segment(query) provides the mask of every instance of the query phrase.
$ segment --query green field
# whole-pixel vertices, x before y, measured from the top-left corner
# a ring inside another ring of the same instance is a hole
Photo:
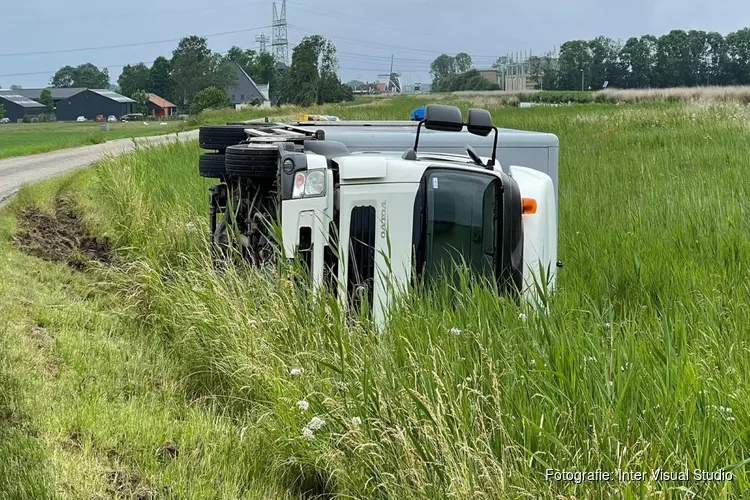
[[[0,125],[0,158],[42,153],[60,149],[101,143],[108,140],[166,134],[178,131],[182,121],[170,121],[164,126],[160,126],[159,122],[153,120],[146,125],[142,122],[126,122],[108,123],[110,131],[100,131],[100,123],[55,122],[51,123],[12,123]]]
[[[263,276],[243,267],[216,273],[206,260],[207,181],[197,176],[197,144],[172,145],[102,162],[94,168],[23,190],[2,217],[0,305],[0,498],[310,498],[312,494],[341,498],[744,498],[749,488],[750,366],[750,182],[743,181],[750,158],[746,108],[729,104],[675,103],[624,106],[592,104],[554,108],[492,108],[497,126],[557,133],[560,139],[560,259],[566,263],[548,314],[520,310],[480,288],[467,288],[452,308],[446,292],[411,298],[394,314],[393,323],[379,336],[368,324],[345,321],[332,298],[313,296],[293,286],[288,276]],[[325,109],[344,118],[403,118],[425,100],[402,98]],[[554,481],[544,477],[547,470],[645,472],[642,481]],[[693,470],[732,472],[733,480],[697,481]],[[688,480],[652,480],[655,470],[691,472]],[[310,441],[301,432],[314,416],[326,421]],[[72,224],[64,200],[74,201],[86,227]],[[107,245],[80,244],[85,232],[108,239]],[[481,101],[456,100],[465,109]],[[87,264],[87,254],[104,262]]]

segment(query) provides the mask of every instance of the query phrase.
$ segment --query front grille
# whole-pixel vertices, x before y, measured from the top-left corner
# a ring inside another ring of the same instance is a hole
[[[359,206],[352,209],[350,226],[348,270],[347,281],[347,287],[350,304],[355,312],[359,313],[362,309],[362,301],[366,299],[368,309],[371,309],[373,300],[373,283],[375,271],[375,255],[376,213],[374,206]]]

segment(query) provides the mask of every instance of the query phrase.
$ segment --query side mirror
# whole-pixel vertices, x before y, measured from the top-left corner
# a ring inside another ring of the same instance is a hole
[[[467,129],[471,134],[487,137],[494,128],[491,115],[486,109],[475,109],[473,108],[468,110]]]
[[[461,111],[458,107],[445,105],[430,104],[425,107],[424,116],[424,125],[426,129],[442,131],[448,131],[459,132],[463,130],[463,120]]]

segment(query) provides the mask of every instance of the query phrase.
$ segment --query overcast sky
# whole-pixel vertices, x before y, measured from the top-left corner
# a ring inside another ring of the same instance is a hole
[[[388,72],[393,54],[395,71],[401,72],[407,84],[429,80],[429,63],[441,53],[467,52],[472,56],[476,67],[489,67],[499,55],[519,51],[546,52],[568,40],[604,35],[620,40],[644,34],[660,35],[672,29],[699,29],[727,34],[750,24],[750,2],[743,0],[545,0],[530,2],[499,0],[288,0],[287,7],[289,50],[306,34],[321,34],[332,40],[338,49],[341,80],[375,81],[379,74]],[[39,0],[0,2],[0,56],[0,84],[4,89],[15,83],[28,88],[46,86],[53,72],[62,66],[88,62],[107,67],[115,84],[124,64],[153,61],[159,55],[169,57],[179,38],[193,34],[207,36],[212,51],[224,52],[233,45],[258,49],[257,35],[271,36],[273,0],[131,0],[127,2],[109,2],[98,0]],[[96,49],[90,48],[127,44],[131,46]],[[14,55],[30,52],[45,52],[40,54]]]

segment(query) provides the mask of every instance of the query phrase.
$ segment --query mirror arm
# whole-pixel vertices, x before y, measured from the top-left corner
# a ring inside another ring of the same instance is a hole
[[[492,156],[491,160],[488,166],[494,169],[494,165],[496,160],[496,157],[498,137],[499,132],[497,127],[493,126],[492,129],[494,132],[494,138]]]
[[[419,139],[420,131],[421,126],[425,123],[425,119],[423,119],[419,121],[416,133],[415,141],[414,145],[414,149],[415,153],[417,151]]]

